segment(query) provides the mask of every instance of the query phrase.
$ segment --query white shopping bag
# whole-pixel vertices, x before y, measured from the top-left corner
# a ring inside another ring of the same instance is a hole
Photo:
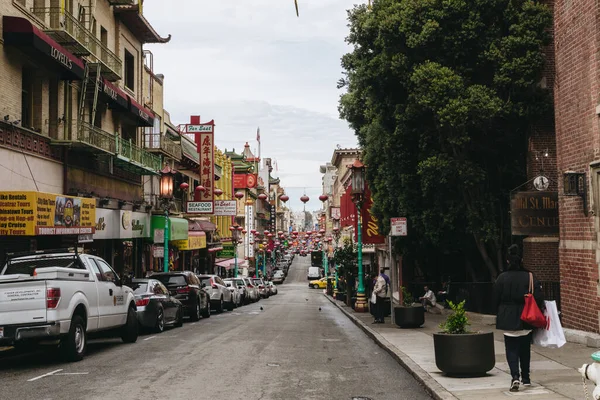
[[[370,301],[371,299],[371,303],[376,304],[377,298],[376,294],[374,293],[372,293],[371,297]]]
[[[533,336],[533,343],[542,347],[553,348],[561,348],[566,342],[564,332],[560,321],[555,301],[545,301],[546,310],[544,314],[547,318],[548,322],[546,329],[535,329]]]

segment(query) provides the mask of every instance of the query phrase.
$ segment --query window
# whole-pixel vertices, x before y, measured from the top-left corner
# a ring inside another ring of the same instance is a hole
[[[135,58],[131,53],[124,49],[125,56],[124,54],[124,79],[126,87],[133,91],[135,86],[134,84],[135,80],[134,78],[135,66]]]
[[[117,279],[117,275],[107,263],[100,259],[95,259],[96,263],[97,263],[100,270],[106,281],[111,282],[116,282],[118,278]]]

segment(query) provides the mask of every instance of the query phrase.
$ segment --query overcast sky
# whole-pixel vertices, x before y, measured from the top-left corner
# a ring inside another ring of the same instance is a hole
[[[169,1],[147,0],[144,4],[144,14],[161,36],[173,35],[169,44],[147,46],[154,53],[154,73],[165,74],[165,108],[175,123],[187,123],[190,115],[200,115],[203,121],[215,120],[216,146],[241,152],[247,140],[253,150],[257,148],[256,129],[261,126],[261,155],[275,160],[278,168],[272,175],[279,176],[290,197],[290,206],[296,210],[301,208],[300,198],[305,187],[311,200],[307,208],[314,209],[321,207],[317,198],[320,193],[321,177],[319,166],[330,160],[336,145],[355,147],[357,142],[346,122],[339,119],[337,109],[340,92],[335,86],[341,75],[340,57],[350,49],[343,40],[347,34],[346,10],[352,7],[355,0],[299,0],[300,18],[296,17],[293,0],[177,0]]]

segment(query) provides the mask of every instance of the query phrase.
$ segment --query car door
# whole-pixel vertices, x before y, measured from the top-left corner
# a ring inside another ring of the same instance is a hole
[[[110,328],[125,325],[128,308],[124,294],[123,287],[117,285],[119,278],[112,268],[102,259],[98,258],[94,258],[104,280],[99,283],[99,303],[101,304],[99,325],[100,329]]]
[[[224,281],[220,277],[216,276],[215,278],[215,282],[219,285],[220,289],[223,294],[224,301],[227,302],[231,302],[232,300],[232,293],[227,287]]]
[[[169,322],[175,319],[176,309],[175,304],[169,293],[168,289],[160,282],[156,281],[153,290],[154,296],[156,300],[160,302],[163,307],[166,322]]]

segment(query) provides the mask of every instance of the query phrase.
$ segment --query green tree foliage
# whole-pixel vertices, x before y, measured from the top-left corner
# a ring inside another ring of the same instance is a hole
[[[373,211],[387,232],[390,217],[408,216],[410,235],[404,249],[430,246],[440,250],[449,249],[477,255],[472,264],[481,267],[488,278],[495,278],[503,261],[502,248],[510,238],[509,191],[525,181],[525,160],[528,136],[537,123],[551,116],[551,101],[548,91],[540,85],[544,63],[543,47],[549,43],[550,11],[537,1],[525,0],[375,0],[371,9],[364,5],[356,6],[348,12],[350,32],[346,40],[354,49],[342,58],[344,77],[337,86],[347,89],[340,99],[339,113],[355,131],[362,148],[374,201]]]
[[[345,238],[342,247],[336,249],[334,254],[333,261],[338,268],[338,273],[340,276],[344,276],[348,274],[357,275],[357,252],[351,240]]]
[[[470,324],[464,308],[465,304],[465,300],[457,304],[456,304],[451,301],[448,301],[448,304],[453,312],[447,317],[446,321],[440,324],[439,326],[442,332],[450,334],[464,334],[469,333],[468,328],[467,328]]]

